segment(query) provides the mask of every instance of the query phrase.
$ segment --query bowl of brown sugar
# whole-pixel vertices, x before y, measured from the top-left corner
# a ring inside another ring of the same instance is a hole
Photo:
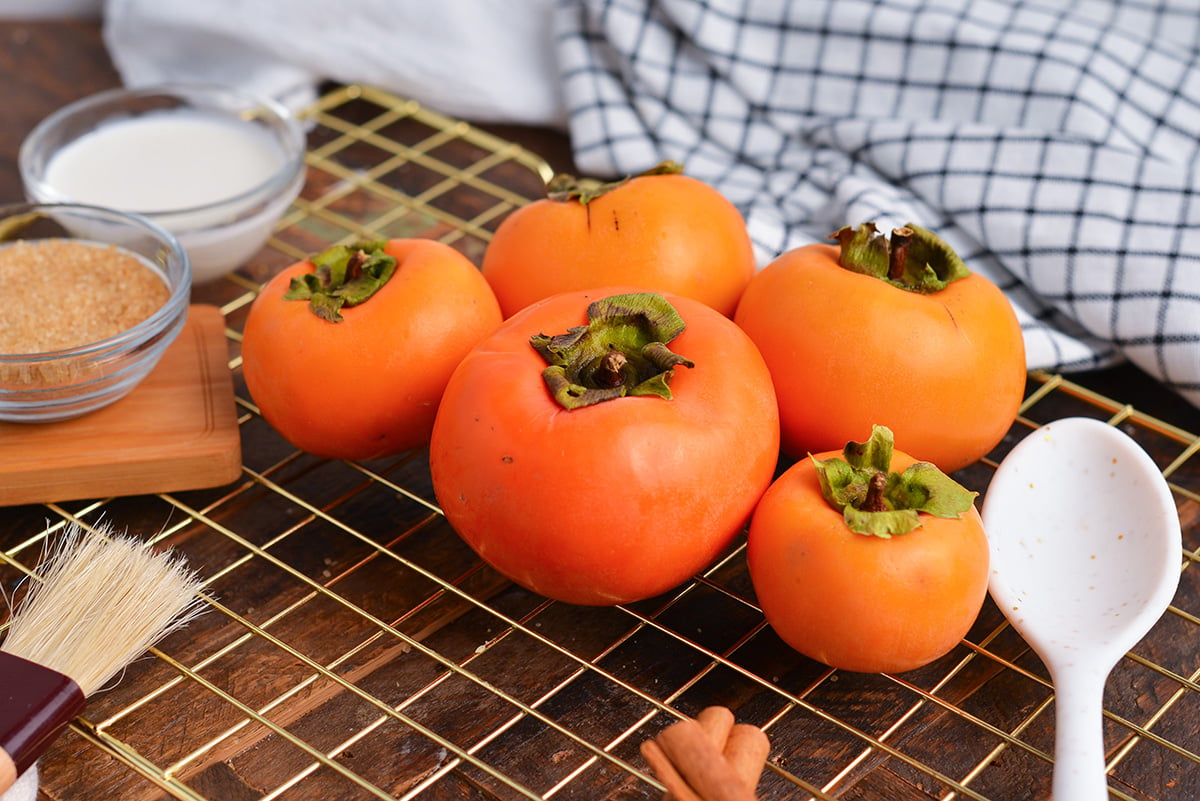
[[[191,270],[188,256],[175,237],[164,228],[138,215],[78,204],[17,204],[0,207],[0,421],[36,423],[57,421],[83,415],[113,403],[132,391],[153,369],[186,322],[191,284]]]

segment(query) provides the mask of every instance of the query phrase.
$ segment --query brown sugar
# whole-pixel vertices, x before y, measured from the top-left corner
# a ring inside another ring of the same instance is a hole
[[[82,346],[113,336],[145,320],[165,303],[170,293],[164,279],[138,257],[116,246],[65,239],[20,240],[0,246],[0,354],[33,354]]]

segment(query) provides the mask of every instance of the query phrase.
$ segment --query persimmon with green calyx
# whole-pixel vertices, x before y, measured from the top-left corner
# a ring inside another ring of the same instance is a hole
[[[1012,303],[996,285],[968,269],[955,252],[934,233],[911,224],[884,236],[871,223],[836,231],[837,246],[818,243],[789,250],[767,265],[747,286],[734,318],[757,344],[772,372],[780,404],[783,450],[790,456],[835,449],[877,423],[888,425],[912,455],[951,473],[980,459],[999,443],[1014,420],[1024,396],[1026,377],[1025,343]]]
[[[451,527],[493,568],[529,590],[559,601],[584,605],[609,605],[646,599],[674,588],[713,562],[737,538],[774,474],[778,456],[778,412],[769,373],[752,341],[730,320],[701,302],[680,296],[616,287],[565,293],[534,303],[507,321],[466,356],[452,375],[437,415],[430,444],[430,468],[435,495]]]
[[[462,356],[503,321],[497,301],[475,264],[446,244],[427,239],[394,239],[335,246],[290,266],[267,282],[252,304],[242,334],[242,371],[249,393],[265,419],[295,447],[322,457],[366,461],[427,444],[442,391]]]
[[[756,260],[744,219],[736,207],[719,191],[700,180],[684,174],[681,164],[665,162],[655,167],[618,181],[602,183],[559,174],[547,184],[547,196],[515,209],[500,224],[485,250],[481,270],[492,286],[506,318],[535,301],[561,292],[619,285],[692,297],[731,317],[744,288],[756,270]]]
[[[894,449],[892,431],[877,425],[867,442],[849,442],[842,450],[812,455],[792,465],[771,485],[757,506],[748,530],[747,560],[753,587],[768,623],[783,641],[799,652],[826,665],[855,672],[902,672],[919,668],[947,654],[966,635],[981,610],[987,592],[989,552],[982,521],[974,505],[976,496],[931,464]]]

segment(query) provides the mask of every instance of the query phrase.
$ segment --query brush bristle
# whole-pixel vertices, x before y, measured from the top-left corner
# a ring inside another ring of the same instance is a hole
[[[14,612],[2,649],[73,678],[87,696],[106,685],[114,676],[168,634],[191,621],[203,608],[203,599],[198,596],[202,583],[179,556],[151,550],[144,542],[127,535],[115,535],[106,524],[90,534],[74,523],[38,570],[42,582],[34,584]]]

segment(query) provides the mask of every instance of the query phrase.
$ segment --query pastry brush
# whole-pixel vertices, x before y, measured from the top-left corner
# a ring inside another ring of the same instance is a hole
[[[38,758],[85,705],[87,697],[103,687],[164,636],[190,621],[204,606],[198,592],[203,583],[185,565],[183,559],[168,552],[155,552],[135,537],[114,534],[106,523],[90,534],[72,522],[59,544],[52,548],[35,574],[41,576],[13,611],[6,636],[0,648],[0,794],[10,787]]]

